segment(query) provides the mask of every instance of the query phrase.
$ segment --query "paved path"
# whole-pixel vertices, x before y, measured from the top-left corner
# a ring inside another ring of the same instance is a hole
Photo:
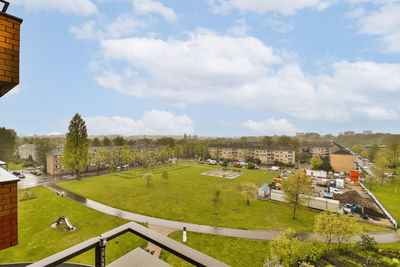
[[[64,196],[74,201],[93,209],[106,214],[141,223],[173,229],[179,230],[183,230],[183,227],[186,227],[187,231],[208,234],[240,238],[259,240],[271,240],[280,235],[281,231],[255,230],[245,230],[211,226],[187,223],[163,219],[137,214],[117,209],[100,203],[83,197],[56,185],[52,184],[53,185],[46,185],[46,187],[58,193],[64,192]],[[393,232],[375,233],[369,234],[379,243],[394,243],[398,242],[394,230]],[[316,238],[315,234],[311,233],[299,233],[298,235],[301,240],[306,240],[312,238]]]
[[[176,231],[176,229],[172,229],[158,226],[150,225],[148,225],[148,228],[166,236],[168,236],[172,233]],[[149,241],[147,248],[150,251],[154,251],[154,253],[153,255],[158,258],[160,257],[161,251],[162,249],[154,244],[150,242]]]

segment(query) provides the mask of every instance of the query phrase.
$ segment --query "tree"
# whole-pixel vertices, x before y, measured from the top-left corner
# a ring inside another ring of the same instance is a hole
[[[107,146],[108,147],[112,145],[111,140],[109,138],[105,137],[104,138],[102,142],[103,146]]]
[[[120,150],[116,147],[112,147],[110,151],[110,160],[114,165],[115,167],[119,165],[121,160],[120,157]]]
[[[215,209],[215,214],[218,214],[218,209],[219,205],[221,202],[221,189],[217,189],[215,192],[215,194],[213,200],[214,205]]]
[[[97,147],[101,146],[101,144],[100,140],[96,137],[92,140],[92,146]]]
[[[126,142],[124,138],[120,136],[118,136],[114,138],[113,141],[114,146],[124,146],[122,145],[126,144]]]
[[[110,154],[109,150],[103,147],[98,150],[98,151],[94,153],[93,158],[93,163],[96,164],[97,168],[97,172],[99,176],[99,170],[101,165],[106,164],[107,161],[109,160]]]
[[[361,157],[364,158],[368,158],[368,153],[366,151],[362,151],[360,154]]]
[[[390,164],[387,156],[386,155],[386,151],[379,151],[376,156],[375,159],[374,163],[371,167],[371,170],[375,177],[379,180],[381,185],[382,185],[386,178],[385,173],[386,172],[387,172],[389,164]]]
[[[312,193],[311,180],[305,175],[303,171],[299,170],[296,173],[292,174],[286,179],[282,181],[281,188],[285,194],[285,198],[289,205],[293,206],[293,214],[292,219],[295,219],[295,215],[297,207],[302,204],[305,199],[299,195],[309,195]]]
[[[162,173],[162,177],[165,184],[166,183],[168,179],[168,172],[164,170]]]
[[[322,166],[324,162],[323,161],[319,156],[314,156],[316,157],[312,157],[310,160],[311,167],[313,170],[317,170]]]
[[[395,194],[398,194],[398,186],[400,183],[400,178],[399,174],[400,174],[398,170],[396,175],[396,177],[395,175],[392,179],[391,177],[391,182],[394,186],[395,190]]]
[[[120,159],[123,164],[129,164],[133,161],[133,157],[131,153],[130,149],[128,145],[124,145],[120,151],[119,152]]]
[[[147,173],[142,177],[144,177],[147,183],[147,187],[151,186],[150,185],[150,182],[154,179],[154,175],[151,173]]]
[[[248,182],[244,182],[240,184],[238,188],[239,192],[243,195],[246,200],[247,206],[251,205],[250,204],[250,200],[255,199],[258,191],[258,189],[256,185],[252,183]]]
[[[362,233],[362,231],[358,224],[353,215],[350,214],[346,215],[340,215],[329,211],[325,211],[317,215],[315,220],[314,231],[321,238],[327,243],[329,248],[331,243],[335,240],[338,241],[339,249],[342,243],[349,243],[353,237]]]
[[[174,147],[175,145],[175,139],[171,137],[164,137],[160,138],[156,140],[156,144],[160,146],[165,146]]]
[[[248,162],[248,169],[255,169],[255,164],[252,162]]]
[[[352,151],[356,153],[360,153],[362,149],[363,146],[360,144],[356,144],[358,145],[353,145],[351,149]]]
[[[370,161],[374,161],[377,154],[380,149],[378,145],[376,144],[375,144],[371,146],[368,151],[368,158]]]
[[[369,175],[364,179],[364,183],[368,186],[371,191],[372,189],[372,187],[378,183],[378,182],[377,178],[373,175]]]
[[[46,166],[47,160],[47,155],[54,147],[55,146],[50,143],[50,140],[43,138],[41,139],[39,139],[36,143],[36,159],[37,163],[42,166]],[[47,168],[43,169],[46,170],[46,169]]]
[[[69,130],[66,136],[66,141],[64,145],[62,160],[62,164],[68,169],[72,169],[73,173],[79,178],[82,170],[88,165],[89,157],[89,141],[87,135],[87,129],[84,121],[78,113],[71,119],[69,127]]]
[[[262,145],[266,147],[268,147],[272,146],[273,142],[273,141],[272,137],[268,136],[264,136],[263,138],[262,136],[261,143]]]
[[[11,159],[15,151],[16,145],[16,141],[17,135],[15,131],[11,129],[7,129],[3,127],[0,127],[0,160],[5,161],[7,161]]]
[[[297,267],[297,262],[303,257],[302,248],[302,242],[296,237],[296,233],[292,228],[288,228],[279,236],[274,239],[270,242],[270,253],[273,257],[275,256],[279,263],[285,266],[292,266],[296,265]]]

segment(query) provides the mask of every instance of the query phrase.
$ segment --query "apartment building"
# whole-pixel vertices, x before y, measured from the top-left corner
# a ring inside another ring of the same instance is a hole
[[[18,149],[17,148],[19,157],[23,159],[28,159],[30,155],[35,162],[36,160],[36,145],[34,144],[26,144],[19,146]]]
[[[308,142],[310,143],[306,143],[302,144],[301,149],[304,152],[309,152],[311,155],[311,157],[315,157],[328,158],[331,144],[330,142]]]
[[[224,158],[232,160],[244,161],[248,158],[252,158],[260,160],[264,164],[272,163],[277,162],[281,162],[287,164],[291,163],[295,164],[295,151],[290,149],[282,148],[265,147],[261,145],[257,144],[228,144],[226,145],[220,145],[210,146],[208,149],[210,156],[214,158]]]

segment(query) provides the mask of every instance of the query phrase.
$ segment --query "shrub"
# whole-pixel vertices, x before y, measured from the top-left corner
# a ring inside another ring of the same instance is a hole
[[[364,234],[362,235],[361,236],[361,241],[358,242],[359,245],[362,250],[369,251],[376,251],[377,249],[377,243],[374,238],[368,235],[369,234]]]

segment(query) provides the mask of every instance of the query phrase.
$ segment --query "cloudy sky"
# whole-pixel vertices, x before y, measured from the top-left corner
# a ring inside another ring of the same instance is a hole
[[[193,1],[171,0],[12,0],[8,12],[24,19],[21,36],[21,84],[8,95],[0,99],[0,125],[14,129],[21,135],[59,133],[66,133],[68,122],[77,111],[86,119],[89,134],[192,134],[214,136],[293,134],[304,131],[335,134],[345,130],[400,133],[400,0],[199,0]]]

